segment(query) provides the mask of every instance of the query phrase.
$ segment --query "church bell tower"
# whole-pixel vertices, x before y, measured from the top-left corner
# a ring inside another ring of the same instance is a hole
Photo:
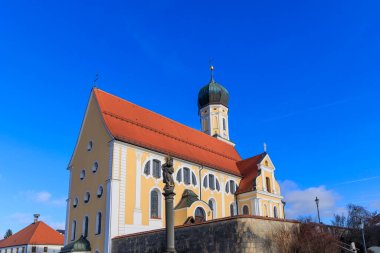
[[[214,69],[212,65],[210,68],[211,72],[211,78],[208,84],[201,88],[198,95],[198,108],[201,121],[201,127],[203,132],[219,139],[227,142],[232,144],[229,140],[228,108],[229,94],[227,90],[219,83],[215,82],[213,73]]]

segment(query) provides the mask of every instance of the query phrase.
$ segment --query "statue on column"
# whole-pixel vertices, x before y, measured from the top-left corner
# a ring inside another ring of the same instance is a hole
[[[172,174],[174,173],[173,162],[173,158],[170,156],[165,157],[166,161],[162,166],[163,176],[163,182],[165,183],[165,187],[164,188],[165,192],[173,192],[174,190],[174,182]]]
[[[174,207],[173,202],[175,194],[174,191],[174,186],[175,188],[173,177],[174,170],[173,165],[173,158],[169,155],[165,158],[166,162],[162,165],[163,183],[165,184],[164,189],[165,203],[166,237],[166,246],[165,253],[176,253],[175,246],[174,223]]]

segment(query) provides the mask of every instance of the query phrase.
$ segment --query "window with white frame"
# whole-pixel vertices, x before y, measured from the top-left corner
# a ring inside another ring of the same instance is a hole
[[[150,218],[153,219],[161,219],[161,195],[159,191],[160,190],[154,189],[150,192]]]
[[[226,185],[225,189],[226,193],[236,194],[235,193],[237,189],[237,184],[234,182],[236,181],[230,180],[226,183]]]
[[[208,202],[208,204],[212,212],[212,217],[213,219],[217,218],[217,210],[216,203],[215,199],[211,198],[210,198]]]
[[[82,229],[82,234],[84,238],[85,236],[85,239],[88,235],[88,216],[85,216],[83,220]]]
[[[188,168],[186,167],[179,169],[177,173],[176,179],[178,183],[179,183],[183,182],[185,185],[189,185],[192,184],[195,186],[197,185],[197,181],[196,178],[195,173]]]
[[[150,175],[156,178],[161,178],[161,161],[156,159],[151,160],[147,161],[144,167],[144,174],[148,176]]]
[[[100,212],[98,212],[96,216],[95,233],[97,235],[101,234],[102,220],[102,213]]]
[[[210,190],[215,190],[220,191],[220,186],[218,178],[212,174],[209,174],[205,176],[203,180],[203,187],[207,189],[208,188],[210,188]]]
[[[71,230],[71,241],[75,240],[76,232],[76,220],[73,220]]]

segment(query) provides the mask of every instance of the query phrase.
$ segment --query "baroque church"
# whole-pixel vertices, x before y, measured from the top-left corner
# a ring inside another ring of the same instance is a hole
[[[112,238],[122,235],[163,228],[165,224],[162,171],[161,166],[168,154],[174,158],[174,170],[173,177],[175,182],[174,215],[175,225],[202,222],[237,215],[252,215],[284,219],[284,206],[279,185],[274,175],[275,167],[266,151],[246,159],[242,159],[229,137],[228,110],[229,94],[226,88],[214,80],[211,66],[211,79],[208,84],[201,88],[198,95],[198,105],[201,127],[201,131],[191,128],[97,88],[92,89],[78,138],[68,168],[70,175],[69,190],[67,203],[65,247],[69,247],[80,240],[87,239],[92,252],[101,253],[111,253]]]

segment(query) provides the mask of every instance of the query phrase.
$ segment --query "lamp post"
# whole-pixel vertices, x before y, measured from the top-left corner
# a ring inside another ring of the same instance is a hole
[[[365,238],[364,233],[364,223],[362,219],[361,221],[360,228],[362,231],[362,236],[364,251],[364,253],[367,253]]]
[[[318,200],[317,196],[315,200],[317,208],[318,218],[319,223],[321,223],[320,219],[319,206],[319,198]]]

